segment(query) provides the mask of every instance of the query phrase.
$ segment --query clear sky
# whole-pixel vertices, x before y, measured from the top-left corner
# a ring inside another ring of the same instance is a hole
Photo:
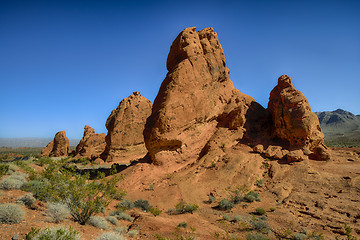
[[[53,137],[57,131],[65,130],[69,138],[82,138],[84,124],[88,124],[98,132],[106,132],[105,123],[112,109],[116,108],[121,100],[135,91],[140,91],[143,96],[153,101],[166,74],[166,59],[171,43],[184,28],[195,26],[199,29],[213,26],[224,49],[228,68],[232,71],[229,76],[240,91],[250,95],[266,108],[271,89],[276,85],[278,77],[283,74],[291,76],[295,87],[306,95],[314,111],[334,110],[340,108],[360,115],[360,0],[292,1],[230,1],[226,0],[216,1],[155,1],[96,1],[92,0],[76,1],[36,1],[0,0],[0,137]]]

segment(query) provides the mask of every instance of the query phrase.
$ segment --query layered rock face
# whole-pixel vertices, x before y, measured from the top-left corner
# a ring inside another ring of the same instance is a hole
[[[146,121],[146,119],[150,116],[152,107],[152,103],[138,92],[134,92],[133,94],[126,98],[121,101],[117,109],[113,110],[108,118],[106,122],[106,126],[108,133],[105,138],[106,142],[106,147],[104,152],[100,157],[106,161],[112,161],[119,157],[120,152],[129,146],[136,145],[144,143],[143,133]]]
[[[171,46],[167,61],[168,74],[162,84],[154,103],[151,116],[148,118],[144,132],[145,143],[153,162],[157,164],[163,164],[167,162],[179,162],[190,159],[196,159],[207,143],[215,133],[218,125],[234,129],[241,129],[246,121],[245,116],[249,107],[254,100],[250,97],[235,89],[232,82],[229,78],[229,70],[226,66],[225,57],[217,35],[211,27],[198,31],[194,27],[186,29],[180,33]]]
[[[273,137],[279,139],[284,143],[286,147],[292,150],[302,149],[306,155],[311,155],[320,160],[327,160],[329,157],[327,150],[323,143],[324,136],[320,127],[318,117],[311,110],[310,104],[304,95],[294,87],[289,76],[283,74],[278,80],[277,86],[271,91],[268,105],[268,109],[272,117],[273,130],[272,128]]]
[[[56,134],[53,141],[52,141],[42,150],[41,155],[42,156],[59,157],[64,156],[68,156],[68,155],[70,152],[70,147],[69,140],[66,136],[66,135],[65,131],[61,131],[57,133]]]
[[[83,157],[87,157],[91,159],[94,159],[100,157],[100,155],[104,152],[106,144],[105,141],[105,136],[107,136],[103,133],[99,134],[96,134],[94,129],[87,125],[84,128],[84,133],[83,137],[80,141],[75,150],[76,158]]]

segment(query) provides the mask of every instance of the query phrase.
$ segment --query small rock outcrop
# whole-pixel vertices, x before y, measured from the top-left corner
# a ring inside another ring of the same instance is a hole
[[[57,133],[56,134],[53,141],[52,141],[42,150],[41,155],[42,156],[58,157],[67,156],[70,152],[70,147],[69,140],[66,136],[66,135],[65,131],[61,131]]]
[[[104,152],[106,144],[105,141],[105,136],[107,136],[103,133],[99,134],[96,134],[94,129],[87,125],[84,128],[84,133],[83,137],[80,141],[76,148],[75,153],[75,158],[86,157],[90,158],[91,159],[99,158],[102,153]]]
[[[112,111],[106,122],[106,127],[108,132],[105,138],[106,144],[105,150],[101,156],[102,159],[109,162],[113,161],[118,158],[121,151],[130,146],[142,144],[144,143],[143,133],[146,121],[146,119],[151,115],[152,103],[138,92],[134,92],[132,95],[122,100],[117,108]]]
[[[148,118],[144,132],[145,143],[153,162],[157,164],[180,162],[197,159],[205,146],[210,139],[216,140],[213,136],[216,131],[218,125],[231,129],[242,129],[246,121],[245,116],[250,105],[255,100],[235,89],[233,83],[229,78],[229,70],[226,66],[225,56],[217,35],[211,27],[198,31],[193,27],[187,28],[178,35],[171,46],[167,61],[168,74],[162,83],[154,103],[151,116]]]
[[[277,86],[271,91],[268,105],[268,109],[271,115],[272,121],[272,129],[273,137],[281,141],[285,147],[291,150],[303,149],[305,153],[313,152],[313,155],[319,160],[327,160],[328,156],[327,150],[323,143],[324,139],[324,135],[322,132],[317,115],[311,111],[311,108],[309,103],[305,96],[298,90],[293,85],[290,77],[286,75],[282,75],[278,80]],[[317,149],[321,147],[321,151]]]

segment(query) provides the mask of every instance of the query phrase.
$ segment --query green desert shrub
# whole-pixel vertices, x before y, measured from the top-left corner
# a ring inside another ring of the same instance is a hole
[[[118,220],[116,217],[112,216],[107,216],[105,219],[112,224],[116,226],[119,225]]]
[[[22,186],[26,181],[26,179],[27,175],[22,173],[15,173],[4,179],[0,182],[0,188],[6,190],[20,189]]]
[[[24,209],[20,206],[14,204],[8,203],[4,203],[6,204],[0,204],[0,223],[8,224],[12,224],[19,223],[24,219],[25,213]]]
[[[134,202],[134,206],[137,208],[143,209],[142,210],[147,212],[150,211],[151,207],[151,206],[147,200],[139,199],[135,201]]]
[[[0,164],[0,178],[4,175],[6,175],[9,171],[9,165],[7,164]]]
[[[103,229],[108,229],[109,225],[108,227],[108,222],[104,217],[98,216],[91,216],[89,220],[89,224],[95,227]]]
[[[60,227],[54,228],[46,228],[42,230],[37,234],[35,236],[33,239],[34,240],[80,240],[80,237],[77,231],[71,228],[65,228],[61,226]]]
[[[247,233],[246,239],[249,240],[270,240],[270,238],[265,235],[264,235],[260,233],[249,233],[248,235]]]
[[[110,214],[110,215],[115,217],[119,220],[126,220],[131,222],[135,219],[126,213],[121,211],[116,211],[111,213]]]
[[[302,233],[295,233],[292,238],[294,240],[304,240],[308,238],[306,234]]]
[[[113,232],[106,232],[102,234],[95,240],[125,240],[125,238],[121,235],[117,233]]]
[[[125,211],[126,210],[133,209],[135,207],[134,203],[130,200],[129,199],[125,199],[123,200],[116,205],[116,207],[117,209]]]
[[[255,209],[255,214],[258,215],[265,215],[266,214],[266,210],[263,208],[259,207]]]
[[[150,209],[150,213],[151,213],[155,216],[161,215],[159,214],[163,211],[155,207],[151,207]]]
[[[241,216],[240,215],[236,215],[236,217],[235,215],[233,221],[235,222],[239,222],[243,220]]]
[[[259,201],[260,203],[261,199],[259,193],[258,193],[251,191],[249,192],[246,194],[245,193],[244,199],[245,201],[250,202]]]
[[[114,230],[120,234],[121,235],[122,235],[126,234],[127,230],[127,227],[123,226],[117,226],[119,227],[115,227]]]
[[[70,216],[70,211],[67,205],[63,203],[57,202],[53,203],[49,203],[46,211],[46,215],[49,217],[52,222],[58,223],[64,220]]]
[[[36,199],[34,198],[32,193],[28,193],[18,198],[16,202],[19,203],[24,204],[26,207],[31,208],[36,201]]]
[[[189,225],[185,222],[182,222],[178,224],[177,227],[181,228],[185,228]]]
[[[139,230],[135,229],[128,231],[128,233],[127,234],[131,237],[133,237],[139,234]]]
[[[38,180],[31,180],[28,182],[23,184],[21,188],[23,191],[27,191],[32,193],[35,198],[41,201],[46,201],[50,200],[52,196],[52,192],[51,185],[47,182],[42,181]]]
[[[226,199],[222,199],[218,204],[220,209],[223,210],[227,210],[227,211],[231,210],[234,206],[234,203]]]
[[[196,204],[189,204],[185,203],[182,201],[178,203],[175,207],[176,212],[179,214],[188,213],[192,213],[198,209],[200,207]]]
[[[209,195],[209,200],[208,201],[209,203],[213,203],[216,199],[213,195]]]
[[[249,221],[252,227],[252,229],[263,233],[269,233],[271,229],[269,225],[267,223],[263,218],[259,218],[253,217]]]

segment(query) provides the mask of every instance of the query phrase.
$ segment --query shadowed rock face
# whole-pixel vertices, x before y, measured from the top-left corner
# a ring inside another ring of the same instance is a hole
[[[83,137],[80,141],[76,148],[75,152],[76,156],[74,157],[87,157],[91,159],[99,158],[100,154],[105,150],[106,143],[105,145],[105,135],[104,133],[98,134],[96,134],[94,129],[87,125],[84,128],[84,133]]]
[[[229,78],[229,70],[226,66],[225,57],[217,35],[211,27],[198,31],[194,27],[186,29],[180,33],[171,46],[167,61],[168,74],[162,84],[154,103],[151,116],[148,118],[144,132],[145,144],[154,163],[159,164],[196,158],[216,130],[219,121],[226,121],[225,125],[234,129],[240,128],[244,126],[246,112],[253,99],[235,89],[232,82]]]
[[[70,152],[70,147],[69,140],[66,136],[66,135],[65,131],[61,131],[57,133],[56,134],[53,141],[52,141],[42,150],[41,155],[42,156],[59,157],[64,156],[68,156],[68,155]]]
[[[140,94],[140,92],[134,92],[133,94],[126,98],[121,101],[117,109],[113,110],[106,122],[106,126],[108,133],[105,139],[106,141],[106,147],[104,152],[100,157],[106,161],[112,161],[117,158],[120,151],[129,146],[136,145],[144,143],[144,139],[143,134],[144,129],[146,120],[150,114],[152,106],[151,102]]]
[[[294,87],[291,81],[291,78],[286,75],[282,75],[278,80],[278,85],[271,91],[268,105],[268,109],[272,117],[273,129],[273,137],[280,139],[290,150],[302,149],[306,152],[310,150],[318,157],[323,158],[327,156],[322,156],[326,150],[326,148],[323,144],[324,136],[321,129],[317,115],[311,111],[311,108],[309,103],[305,96],[298,90]]]

